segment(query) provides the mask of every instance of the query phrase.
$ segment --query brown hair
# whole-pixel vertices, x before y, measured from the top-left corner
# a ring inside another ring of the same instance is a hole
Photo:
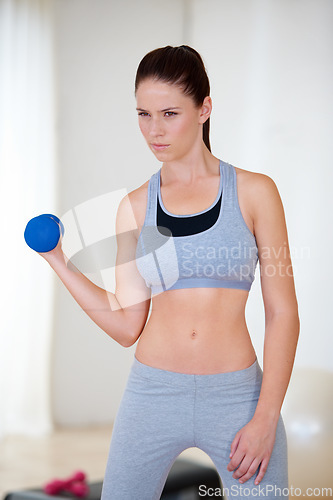
[[[153,50],[145,55],[139,64],[136,75],[135,82],[135,94],[142,80],[151,78],[179,86],[183,91],[185,95],[191,96],[196,105],[201,106],[206,96],[210,95],[210,86],[209,81],[203,61],[199,53],[191,47],[186,45],[182,45],[178,47],[167,46]],[[209,117],[203,125],[203,140],[210,152],[211,150],[209,136],[210,120]]]

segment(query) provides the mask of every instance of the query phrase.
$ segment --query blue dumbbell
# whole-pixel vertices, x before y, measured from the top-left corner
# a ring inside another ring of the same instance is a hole
[[[29,247],[38,252],[44,253],[50,251],[56,247],[60,237],[60,233],[64,235],[64,227],[59,218],[51,214],[43,214],[33,218],[28,222],[24,232],[24,238]]]

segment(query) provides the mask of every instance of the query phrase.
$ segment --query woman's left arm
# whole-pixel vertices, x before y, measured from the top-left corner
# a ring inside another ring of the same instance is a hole
[[[263,174],[255,174],[250,189],[253,201],[252,208],[255,235],[258,248],[261,284],[265,313],[265,331],[262,386],[255,413],[249,423],[237,432],[231,446],[230,461],[227,467],[229,471],[235,470],[233,477],[245,483],[261,465],[254,484],[259,484],[265,474],[274,445],[276,429],[282,405],[292,371],[300,328],[300,324],[286,224],[283,206],[277,187],[271,178]]]

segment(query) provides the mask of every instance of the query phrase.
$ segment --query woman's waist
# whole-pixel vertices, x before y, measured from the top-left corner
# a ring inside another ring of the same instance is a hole
[[[260,366],[256,357],[241,368],[219,371],[207,371],[200,372],[197,368],[193,371],[189,371],[159,367],[155,364],[150,364],[143,360],[138,358],[135,353],[132,368],[132,376],[138,375],[142,380],[145,379],[151,383],[155,381],[161,384],[166,384],[169,386],[180,386],[183,391],[186,388],[190,389],[192,394],[199,388],[207,389],[218,386],[219,388],[223,387],[223,393],[218,396],[230,397],[230,395],[236,395],[237,391],[237,385],[241,390],[241,398],[244,403],[244,394],[246,390],[245,384],[249,384],[252,400],[254,386],[257,385],[259,397],[260,386],[262,379],[262,371]],[[154,390],[156,391],[156,385]]]
[[[227,327],[218,323],[215,316],[215,322],[199,322],[187,320],[175,324],[171,321],[157,323],[150,318],[139,339],[137,346],[136,355],[139,360],[152,366],[159,367],[163,369],[188,373],[215,373],[242,369],[253,363],[256,358],[255,352],[245,322],[236,323]]]

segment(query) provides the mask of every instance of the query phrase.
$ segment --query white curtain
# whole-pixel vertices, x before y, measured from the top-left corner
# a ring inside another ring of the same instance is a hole
[[[52,430],[50,387],[50,363],[54,277],[46,262],[26,245],[23,237],[25,226],[29,219],[42,213],[56,212],[55,202],[56,198],[53,77],[52,12],[50,0],[0,0],[0,195],[1,243],[0,248],[1,270],[0,356],[0,438],[13,433],[32,435],[39,435]]]

